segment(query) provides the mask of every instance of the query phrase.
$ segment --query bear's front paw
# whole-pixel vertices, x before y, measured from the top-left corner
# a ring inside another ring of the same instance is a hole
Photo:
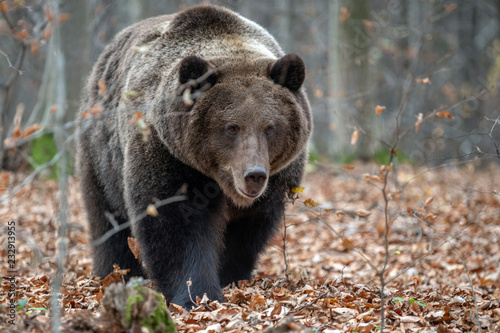
[[[189,311],[194,307],[195,308],[200,305],[208,303],[212,301],[218,301],[222,304],[223,300],[222,294],[220,290],[213,290],[210,292],[203,292],[205,293],[197,292],[184,292],[181,294],[174,297],[171,302],[172,303],[179,305]]]

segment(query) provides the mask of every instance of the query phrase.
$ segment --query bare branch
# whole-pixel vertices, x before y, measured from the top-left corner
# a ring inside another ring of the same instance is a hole
[[[123,223],[118,226],[113,228],[108,231],[102,236],[96,240],[91,243],[92,246],[97,246],[102,244],[115,234],[132,226],[132,221],[128,221]],[[189,198],[185,195],[178,195],[176,196],[170,197],[166,199],[155,202],[153,205],[157,208],[167,205],[171,203],[187,200]],[[139,214],[136,218],[137,223],[149,215],[145,210],[143,213]]]

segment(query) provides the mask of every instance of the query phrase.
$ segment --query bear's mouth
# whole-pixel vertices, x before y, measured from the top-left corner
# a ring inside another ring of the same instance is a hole
[[[232,166],[230,168],[232,175],[231,188],[228,193],[231,193],[230,197],[232,197],[233,202],[238,206],[243,207],[247,207],[253,204],[259,197],[263,195],[267,187],[268,179],[267,179],[256,186],[256,184],[251,182],[245,181],[243,174],[241,177],[237,177],[238,172],[237,174]]]
[[[238,187],[236,187],[237,191],[238,192],[244,196],[247,197],[254,199],[261,195],[263,191],[253,192],[248,192]]]

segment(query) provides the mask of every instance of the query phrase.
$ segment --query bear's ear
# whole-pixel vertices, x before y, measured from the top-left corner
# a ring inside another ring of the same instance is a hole
[[[302,85],[304,81],[305,77],[305,66],[303,61],[301,57],[293,53],[289,53],[279,59],[274,63],[270,69],[269,74],[271,78],[275,83],[283,86],[293,91],[297,91]]]
[[[205,60],[197,56],[192,55],[186,57],[181,61],[179,69],[179,82],[182,86],[192,80],[195,80],[198,87],[200,87],[207,83],[211,85],[215,84],[217,80],[215,73],[211,65]]]

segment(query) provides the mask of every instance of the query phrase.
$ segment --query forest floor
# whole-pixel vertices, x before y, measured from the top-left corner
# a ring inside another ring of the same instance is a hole
[[[497,162],[478,166],[471,163],[464,166],[432,169],[403,166],[390,170],[386,183],[378,165],[320,166],[306,176],[304,189],[288,207],[285,224],[261,258],[253,279],[224,289],[225,303],[198,300],[198,307],[188,312],[174,305],[168,310],[180,332],[264,331],[279,332],[317,330],[325,332],[376,332],[381,328],[381,288],[383,284],[385,332],[478,332],[480,324],[483,332],[500,332],[500,166]],[[29,332],[50,332],[51,288],[56,271],[57,237],[60,198],[57,181],[36,178],[19,188],[28,174],[14,173],[0,173],[0,197],[9,199],[0,201],[1,286],[0,331]],[[112,282],[120,280],[120,270],[103,279],[93,276],[86,232],[86,224],[77,178],[69,178],[67,251],[61,294],[63,308],[61,326],[64,332],[121,332],[124,328],[112,328],[103,313],[103,300]],[[11,285],[8,263],[8,228],[15,222],[15,269],[17,273],[13,286],[16,292],[17,310],[10,312],[8,295]],[[138,326],[127,330],[141,332]],[[146,311],[144,306],[133,311]]]

